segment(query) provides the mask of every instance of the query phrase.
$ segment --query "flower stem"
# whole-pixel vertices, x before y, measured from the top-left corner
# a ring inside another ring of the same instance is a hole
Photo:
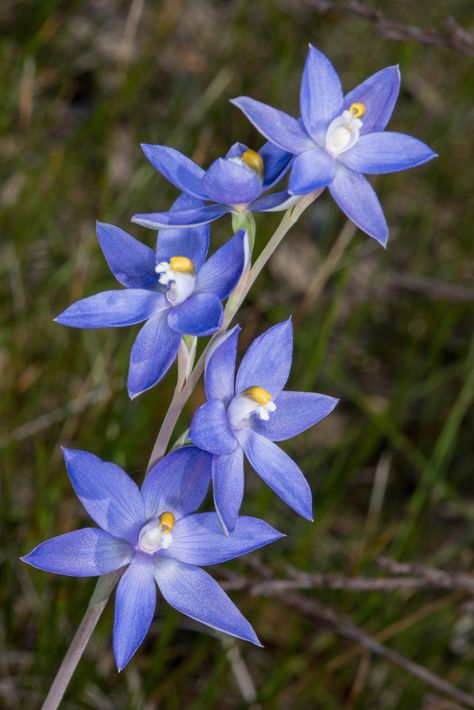
[[[40,710],[56,710],[59,706],[69,682],[86,647],[113,589],[121,575],[123,570],[117,570],[99,578],[92,596],[90,600],[86,611],[52,684],[48,694]]]
[[[256,279],[286,234],[299,218],[303,211],[318,197],[322,189],[304,197],[292,208],[285,213],[279,225],[250,270],[243,277],[234,294],[235,298],[229,299],[225,310],[222,328],[215,334],[206,347],[183,387],[177,387],[155,442],[148,466],[147,472],[164,456],[180,414],[196,386],[204,370],[207,353],[214,339],[226,331]],[[100,577],[83,618],[59,669],[41,710],[56,710],[60,704],[70,680],[85,649],[111,594],[123,571],[118,570]]]

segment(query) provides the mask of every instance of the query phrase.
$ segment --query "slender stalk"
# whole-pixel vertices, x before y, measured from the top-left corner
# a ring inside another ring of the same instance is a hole
[[[41,710],[57,710],[74,671],[88,643],[96,625],[106,605],[112,591],[123,571],[117,570],[99,578],[87,609],[53,682]]]
[[[182,389],[176,388],[174,395],[155,442],[147,469],[147,473],[165,453],[177,422],[183,408],[196,386],[204,370],[207,352],[215,338],[226,331],[256,279],[286,234],[299,218],[306,207],[314,201],[323,190],[319,190],[302,198],[298,204],[286,212],[281,222],[250,270],[240,283],[226,307],[222,327],[209,342]],[[113,590],[123,570],[119,570],[100,577],[81,623],[64,658],[41,710],[57,710],[71,678]]]

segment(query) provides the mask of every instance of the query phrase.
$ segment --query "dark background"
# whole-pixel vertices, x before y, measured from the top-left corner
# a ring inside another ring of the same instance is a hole
[[[0,6],[1,302],[0,378],[1,456],[0,707],[29,709],[39,705],[85,609],[95,581],[52,576],[22,565],[17,559],[42,540],[88,523],[64,471],[58,443],[85,449],[118,463],[140,481],[174,385],[174,369],[162,384],[131,404],[124,389],[129,353],[136,330],[78,331],[55,325],[52,319],[75,299],[115,286],[95,239],[94,219],[111,221],[151,244],[153,233],[128,224],[132,213],[166,209],[178,192],[142,158],[139,142],[169,144],[206,166],[238,139],[258,148],[262,140],[228,99],[245,93],[296,115],[300,75],[309,41],[331,57],[347,90],[385,65],[401,64],[402,94],[389,128],[418,136],[440,154],[439,159],[421,168],[374,180],[392,232],[386,252],[360,231],[337,239],[346,220],[326,192],[290,234],[255,287],[240,314],[242,349],[260,331],[293,313],[296,327],[295,361],[289,386],[339,396],[342,402],[329,419],[285,446],[308,476],[314,491],[317,519],[312,525],[295,516],[249,471],[243,512],[262,516],[289,536],[258,554],[213,571],[223,581],[231,574],[257,581],[265,574],[286,579],[297,570],[354,577],[387,577],[379,558],[421,563],[455,573],[472,571],[473,527],[472,422],[467,421],[474,389],[473,294],[473,46],[474,12],[470,0],[369,3],[365,5],[295,0],[160,2],[69,1],[5,2]],[[116,674],[111,649],[112,604],[105,612],[67,693],[63,708],[244,708],[256,689],[255,708],[450,708],[439,691],[376,654],[371,655],[295,603],[240,590],[230,594],[254,626],[267,649],[216,639],[159,602],[151,631],[134,660],[121,675]],[[346,615],[364,632],[458,686],[474,692],[474,609],[472,598],[450,579],[452,589],[398,589],[388,592],[315,589],[292,592]],[[279,219],[277,215],[258,218],[257,252],[261,250]],[[214,245],[231,234],[230,218],[214,227]],[[186,409],[180,431],[204,397],[199,389]],[[332,272],[322,291],[321,268]]]

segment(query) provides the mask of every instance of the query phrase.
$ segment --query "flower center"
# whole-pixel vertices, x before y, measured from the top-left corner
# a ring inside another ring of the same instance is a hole
[[[138,546],[144,552],[152,554],[161,549],[167,549],[171,544],[173,540],[171,531],[174,526],[175,520],[173,513],[169,512],[163,512],[159,518],[151,521],[143,526],[140,532]]]
[[[263,181],[264,171],[264,162],[260,154],[253,150],[249,149],[244,151],[240,157],[229,158],[230,161],[252,170],[262,182]]]
[[[183,302],[194,292],[196,276],[194,264],[191,259],[183,256],[172,256],[169,262],[161,262],[155,266],[155,271],[159,276],[159,281],[162,285],[169,286],[165,297],[173,306]]]
[[[229,405],[227,412],[230,424],[233,429],[238,429],[242,427],[246,421],[254,414],[260,419],[264,421],[268,420],[270,416],[277,408],[270,393],[257,385],[246,389],[239,395],[234,398]]]
[[[360,103],[353,103],[348,110],[343,111],[343,113],[335,118],[330,124],[327,131],[325,145],[327,151],[335,157],[352,147],[357,143],[363,123],[361,117],[365,114],[366,108],[364,104]]]

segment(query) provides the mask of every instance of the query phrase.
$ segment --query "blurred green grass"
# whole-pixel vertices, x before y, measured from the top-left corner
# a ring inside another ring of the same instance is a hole
[[[403,91],[390,127],[418,135],[441,155],[437,161],[415,171],[380,178],[376,183],[392,232],[386,253],[358,231],[321,296],[303,308],[306,289],[345,224],[326,193],[287,239],[241,311],[244,345],[265,327],[293,313],[298,324],[291,386],[340,396],[342,404],[328,420],[287,445],[313,484],[317,517],[313,526],[295,517],[249,471],[244,511],[263,517],[289,535],[262,555],[279,575],[288,563],[304,571],[372,574],[379,554],[467,572],[473,567],[472,415],[474,348],[472,339],[473,211],[472,59],[444,48],[389,40],[364,21],[338,13],[318,14],[304,2],[147,2],[134,33],[127,2],[11,3],[1,9],[0,59],[3,70],[0,108],[1,174],[0,309],[1,539],[0,705],[10,708],[38,707],[81,617],[95,582],[49,576],[20,565],[17,558],[45,538],[81,526],[86,519],[69,486],[57,444],[74,445],[116,462],[141,480],[152,445],[172,393],[174,372],[157,388],[131,404],[123,387],[134,329],[91,332],[62,329],[51,320],[73,300],[111,286],[113,282],[96,243],[94,219],[111,220],[151,244],[151,233],[129,225],[130,214],[166,208],[177,192],[142,159],[139,142],[169,143],[206,165],[237,139],[258,146],[261,140],[227,99],[245,93],[296,113],[299,77],[309,40],[331,57],[348,88],[385,65],[400,63]],[[331,708],[419,708],[425,702],[428,688],[399,669],[373,657],[365,666],[357,654],[343,661],[350,644],[271,601],[233,592],[233,598],[257,629],[267,650],[239,647],[253,677],[261,707]],[[67,692],[64,708],[244,707],[221,643],[192,627],[162,602],[148,638],[130,666],[118,677],[111,658],[111,607],[106,612]],[[314,591],[316,596],[348,615],[369,633],[377,635],[398,621],[403,628],[385,640],[390,646],[464,688],[474,688],[474,622],[463,595],[420,592],[386,594]],[[382,8],[391,18],[421,26],[439,25],[450,14],[467,29],[474,27],[472,4],[466,1],[402,3],[387,1]],[[375,479],[388,469],[382,506],[368,515]],[[262,249],[278,217],[258,218],[257,250]],[[229,236],[230,221],[224,220],[214,227],[215,241]],[[197,391],[184,414],[183,427],[203,396]],[[242,561],[228,568],[252,574]]]

